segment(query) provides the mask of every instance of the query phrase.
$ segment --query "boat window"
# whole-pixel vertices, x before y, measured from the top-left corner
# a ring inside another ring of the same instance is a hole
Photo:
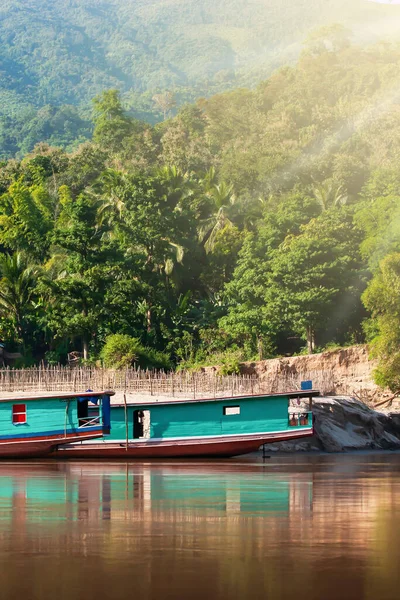
[[[12,422],[13,424],[17,424],[26,423],[27,421],[27,417],[26,404],[14,404],[12,408]]]
[[[83,427],[88,425],[89,420],[89,414],[88,399],[84,397],[77,399],[77,412],[79,427]]]
[[[240,414],[240,406],[238,405],[236,406],[224,406],[223,409],[223,414],[226,415],[235,415]]]

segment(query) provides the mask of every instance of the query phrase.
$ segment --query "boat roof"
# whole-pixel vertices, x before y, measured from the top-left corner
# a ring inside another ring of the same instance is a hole
[[[169,398],[165,400],[154,399],[153,401],[147,399],[143,401],[138,400],[134,402],[130,401],[126,403],[128,407],[137,406],[170,405],[194,403],[205,403],[221,401],[232,402],[249,399],[260,398],[268,398],[285,397],[290,399],[315,397],[320,395],[320,391],[315,390],[276,393],[250,394],[235,396],[210,398],[190,399],[171,399]],[[125,407],[125,403],[112,403],[112,407]]]
[[[116,393],[113,391],[92,391],[90,392],[72,392],[66,393],[50,392],[46,392],[39,394],[33,395],[28,393],[26,394],[18,392],[18,395],[14,395],[5,397],[0,397],[0,402],[15,402],[22,401],[20,402],[28,401],[52,399],[60,399],[87,398],[103,396],[104,395],[112,396]]]

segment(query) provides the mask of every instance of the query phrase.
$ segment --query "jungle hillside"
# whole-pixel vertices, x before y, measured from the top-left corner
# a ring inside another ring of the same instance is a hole
[[[242,87],[253,87],[268,77],[280,66],[295,63],[301,53],[303,41],[313,29],[339,22],[352,31],[355,42],[365,44],[396,38],[400,20],[400,7],[388,0],[386,4],[363,0],[173,0],[3,0],[0,7],[0,157],[24,156],[36,143],[44,142],[72,150],[92,136],[91,99],[106,89],[119,89],[129,115],[153,124],[177,113],[180,106],[225,91]]]
[[[123,92],[115,87],[102,91],[92,99],[90,138],[69,151],[43,141],[22,157],[4,159],[0,166],[0,336],[7,349],[21,352],[21,364],[66,362],[68,351],[79,352],[84,362],[117,366],[136,365],[169,369],[221,363],[226,372],[236,372],[240,361],[318,351],[324,348],[367,342],[381,360],[376,379],[398,391],[400,384],[400,43],[388,40],[368,45],[357,43],[346,26],[334,25],[316,30],[305,39],[296,63],[282,67],[252,88],[240,87],[183,105],[155,124],[133,117]],[[171,100],[165,90],[159,102]]]

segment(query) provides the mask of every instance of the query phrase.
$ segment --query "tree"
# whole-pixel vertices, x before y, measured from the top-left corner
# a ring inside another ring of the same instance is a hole
[[[51,228],[51,216],[48,205],[49,199],[45,189],[41,184],[31,187],[27,186],[21,177],[15,182],[11,184],[7,193],[0,197],[0,243],[11,251],[27,251],[32,253],[37,257],[43,255],[47,248],[47,241],[46,236]]]
[[[376,271],[379,267],[380,261],[387,255],[400,250],[400,181],[397,172],[385,169],[374,173],[364,190],[364,199],[357,205],[355,217],[356,223],[364,232],[361,248],[362,255],[367,259],[371,270]]]
[[[197,173],[197,174],[210,168],[214,161],[208,138],[206,134],[206,117],[197,105],[196,106],[183,107],[175,118],[169,120],[161,126],[157,127],[155,133],[161,136],[160,140],[161,148],[161,153],[159,159],[161,163],[173,167],[178,167],[182,172]]]
[[[97,213],[98,217],[98,222],[100,226],[106,224],[110,226],[117,221],[121,222],[123,213],[125,209],[125,204],[124,197],[127,191],[129,184],[128,180],[124,174],[114,169],[108,168],[102,173],[97,186],[100,191],[100,202]]]
[[[337,324],[346,319],[355,310],[362,285],[361,264],[357,241],[360,242],[360,234],[353,226],[351,213],[331,209],[302,228],[301,234],[288,236],[272,256],[269,277],[265,292],[265,315],[273,322],[286,323],[306,337],[308,351],[312,353],[316,346],[316,336],[320,330],[333,328],[338,329]]]
[[[341,185],[337,185],[333,180],[327,180],[320,184],[316,183],[313,187],[313,193],[315,198],[323,211],[327,210],[332,207],[337,207],[347,204],[348,197]]]
[[[93,140],[103,148],[116,152],[120,151],[124,139],[132,133],[133,129],[133,121],[128,118],[125,113],[121,102],[119,90],[107,90],[98,96],[93,100],[94,108],[94,125]]]
[[[232,279],[227,284],[225,290],[225,298],[228,305],[228,314],[219,323],[222,330],[233,336],[241,344],[246,343],[251,355],[258,354],[260,358],[272,355],[280,343],[280,331],[284,336],[287,331],[284,319],[272,318],[266,310],[265,295],[270,283],[273,256],[287,236],[299,234],[302,226],[307,224],[311,218],[318,215],[319,209],[314,199],[298,190],[279,196],[270,196],[264,201],[263,216],[257,223],[256,229],[246,235],[240,251]],[[283,348],[289,348],[286,339]]]
[[[29,319],[34,312],[34,304],[36,289],[38,270],[34,265],[30,264],[26,257],[20,251],[12,255],[8,254],[0,255],[0,312],[3,317],[11,318],[14,326],[17,341],[24,345],[27,339]]]
[[[239,230],[235,225],[227,225],[219,230],[215,236],[212,250],[208,255],[208,268],[204,270],[203,279],[206,283],[208,289],[215,294],[222,291],[224,287],[231,279],[237,262],[238,254],[245,238],[245,232]]]
[[[379,269],[369,284],[362,297],[366,308],[370,310],[377,327],[377,334],[372,341],[372,355],[379,359],[379,364],[374,374],[376,382],[383,388],[389,387],[393,393],[400,393],[400,253],[393,253],[385,257],[379,265]]]
[[[77,196],[81,193],[91,188],[96,182],[104,171],[106,162],[109,157],[109,149],[100,147],[88,142],[81,145],[73,152],[68,157],[68,163],[65,169],[58,178],[60,186],[67,185],[73,195]]]
[[[89,344],[97,328],[101,326],[105,292],[109,283],[111,266],[107,261],[107,250],[102,247],[101,240],[103,231],[96,226],[97,204],[87,196],[81,195],[74,200],[65,188],[61,197],[61,209],[52,234],[52,258],[45,266],[47,276],[43,279],[42,292],[47,301],[46,324],[57,338],[79,338],[82,343],[83,356],[87,360],[89,352]]]
[[[158,109],[160,109],[163,114],[163,120],[165,121],[167,115],[176,105],[175,95],[171,91],[166,91],[161,93],[153,95],[153,99],[154,103]]]
[[[204,247],[207,253],[212,251],[214,247],[218,233],[225,228],[233,226],[231,217],[235,203],[235,198],[232,186],[225,183],[226,182],[216,183],[212,182],[211,185],[206,179],[206,194],[210,201],[210,211],[209,216],[202,221],[199,228],[199,240],[204,243]]]

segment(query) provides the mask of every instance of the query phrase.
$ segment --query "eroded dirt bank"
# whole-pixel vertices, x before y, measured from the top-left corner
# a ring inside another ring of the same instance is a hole
[[[272,391],[285,391],[289,389],[297,389],[301,381],[309,379],[313,380],[313,387],[320,390],[325,395],[337,395],[354,396],[360,399],[371,401],[377,401],[384,398],[386,394],[376,386],[373,380],[372,373],[376,365],[375,361],[369,359],[367,346],[362,345],[339,349],[318,354],[280,358],[254,362],[248,362],[241,365],[242,373],[257,376],[264,385]]]

